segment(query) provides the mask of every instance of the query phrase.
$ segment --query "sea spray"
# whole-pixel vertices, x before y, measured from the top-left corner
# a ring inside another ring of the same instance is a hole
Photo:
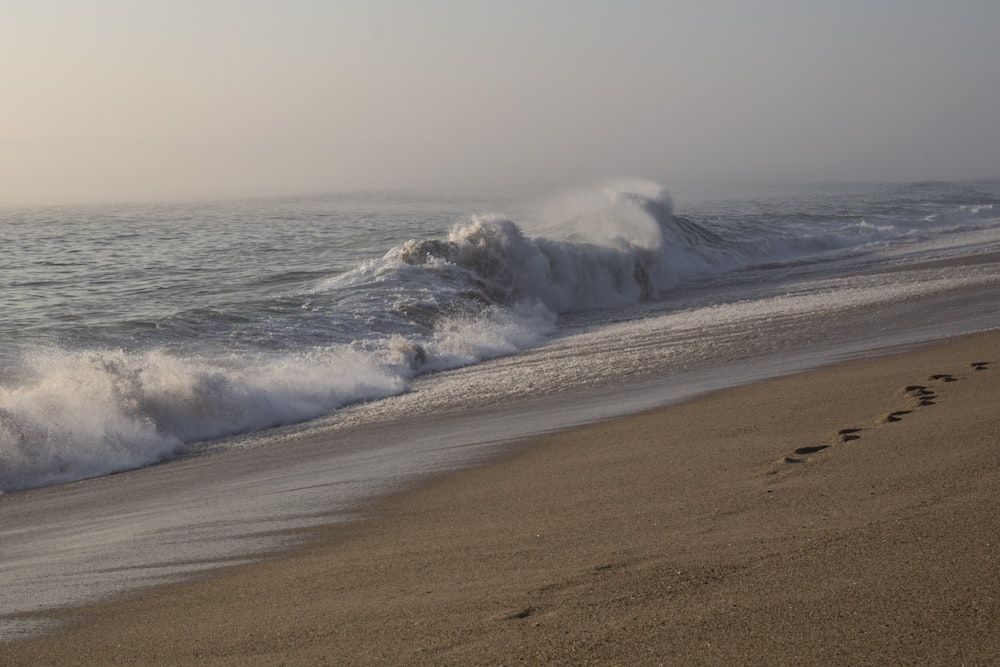
[[[158,350],[139,353],[101,350],[70,351],[39,348],[27,353],[21,361],[20,384],[0,390],[0,489],[9,490],[99,475],[154,463],[178,453],[186,443],[301,421],[348,403],[390,395],[404,390],[406,380],[388,364],[378,363],[365,354],[348,349],[314,350],[295,356],[244,358],[186,358]]]
[[[148,465],[179,454],[191,443],[308,420],[349,404],[403,393],[417,374],[463,366],[537,345],[555,327],[551,312],[538,307],[520,306],[512,309],[485,308],[475,316],[442,317],[430,335],[415,342],[396,333],[380,343],[369,341],[283,354],[187,356],[161,349],[146,351],[33,349],[24,353],[17,365],[18,384],[0,387],[0,492],[85,478]]]
[[[769,298],[793,288],[787,276],[818,277],[842,260],[870,262],[993,243],[998,221],[992,187],[913,186],[853,196],[778,198],[752,203],[716,202],[676,215],[670,196],[656,184],[632,183],[597,188],[539,207],[515,207],[514,213],[460,213],[443,203],[389,197],[385,203],[336,198],[220,205],[77,210],[60,217],[51,211],[5,238],[11,279],[0,294],[5,316],[0,333],[0,490],[19,489],[143,466],[184,453],[200,441],[305,421],[356,403],[406,393],[420,375],[464,367],[543,345],[554,335],[572,335],[562,322],[598,329],[616,318],[648,318],[683,308],[677,295],[701,285],[700,305]],[[815,302],[831,309],[838,300],[818,281]],[[712,337],[708,331],[685,338],[687,345]],[[871,289],[877,298],[886,289],[881,280]],[[737,321],[753,308],[730,311]],[[611,308],[620,314],[608,319],[600,311]],[[617,368],[613,349],[605,367]]]

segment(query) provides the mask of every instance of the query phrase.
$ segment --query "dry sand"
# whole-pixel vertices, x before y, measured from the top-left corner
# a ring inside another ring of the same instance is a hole
[[[1000,664],[1000,331],[952,340],[900,355],[842,364],[827,369],[718,392],[685,404],[533,439],[484,468],[449,473],[373,507],[373,519],[319,532],[315,546],[275,560],[231,569],[206,580],[162,588],[133,599],[65,613],[78,625],[54,637],[3,647],[0,664],[13,665],[608,664],[935,664]]]

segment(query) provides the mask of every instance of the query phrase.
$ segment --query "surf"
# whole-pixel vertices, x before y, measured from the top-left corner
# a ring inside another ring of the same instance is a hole
[[[371,252],[385,238],[399,237],[417,226],[405,220],[384,232],[367,222],[363,207],[346,207],[352,217],[330,214],[342,232],[313,222],[320,202],[306,207],[312,231],[339,234],[348,250],[331,252],[290,236],[297,218],[266,236],[275,217],[267,205],[248,222],[246,205],[220,233],[238,234],[256,219],[260,266],[242,260],[226,274],[227,245],[217,241],[211,255],[221,267],[199,291],[208,301],[177,298],[176,276],[144,275],[140,285],[123,281],[109,286],[110,300],[97,327],[86,309],[65,320],[38,323],[42,310],[30,311],[32,327],[10,331],[41,331],[34,340],[13,339],[0,353],[0,490],[16,490],[128,470],[186,454],[205,441],[307,422],[354,405],[409,393],[419,378],[533,350],[567,333],[569,321],[599,330],[608,311],[639,321],[687,307],[677,296],[703,284],[709,304],[724,304],[738,295],[760,300],[748,286],[793,274],[809,275],[846,261],[871,262],[936,248],[938,253],[989,241],[998,226],[994,200],[975,190],[943,203],[923,201],[936,190],[916,187],[887,196],[885,205],[842,197],[823,204],[780,201],[762,213],[759,206],[721,203],[677,214],[670,194],[656,183],[629,182],[586,189],[509,212],[461,214],[444,234],[411,235]],[[108,246],[120,253],[143,235],[104,231]],[[159,285],[169,292],[168,309],[154,310],[147,297]],[[296,246],[303,262],[290,266],[294,253],[284,250],[271,260],[270,244]],[[132,260],[127,276],[140,275],[145,258],[139,253]],[[169,212],[158,211],[148,226],[155,229]],[[15,306],[31,303],[27,295],[13,295]],[[98,277],[107,281],[108,257]],[[193,214],[186,210],[185,230]]]

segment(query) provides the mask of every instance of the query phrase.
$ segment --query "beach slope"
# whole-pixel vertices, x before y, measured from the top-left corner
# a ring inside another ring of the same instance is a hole
[[[233,568],[202,580],[157,589],[134,598],[63,612],[71,627],[57,635],[2,647],[0,664],[219,665],[410,664],[996,664],[1000,643],[1000,331],[947,340],[919,350],[858,361],[719,392],[679,405],[532,439],[514,446],[489,466],[445,474],[369,508],[372,519],[317,531],[314,546],[267,562]]]

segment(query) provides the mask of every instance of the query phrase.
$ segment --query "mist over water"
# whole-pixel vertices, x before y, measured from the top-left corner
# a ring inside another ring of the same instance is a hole
[[[334,416],[364,400],[372,418],[459,409],[469,401],[510,398],[541,387],[557,368],[571,368],[545,391],[608,381],[721,355],[739,331],[781,321],[807,338],[813,320],[996,279],[995,274],[926,274],[874,280],[865,272],[912,261],[997,249],[1000,238],[1000,185],[994,183],[768,190],[750,199],[712,199],[676,206],[662,186],[639,182],[596,187],[542,202],[432,198],[386,193],[191,205],[25,209],[0,212],[0,238],[7,249],[0,302],[0,490],[11,491],[139,467],[192,451],[207,440]],[[531,373],[478,389],[502,358],[533,363]],[[384,409],[378,399],[407,394],[419,380],[422,394]],[[460,388],[437,393],[423,388],[457,382]],[[587,360],[599,352],[601,370]]]

